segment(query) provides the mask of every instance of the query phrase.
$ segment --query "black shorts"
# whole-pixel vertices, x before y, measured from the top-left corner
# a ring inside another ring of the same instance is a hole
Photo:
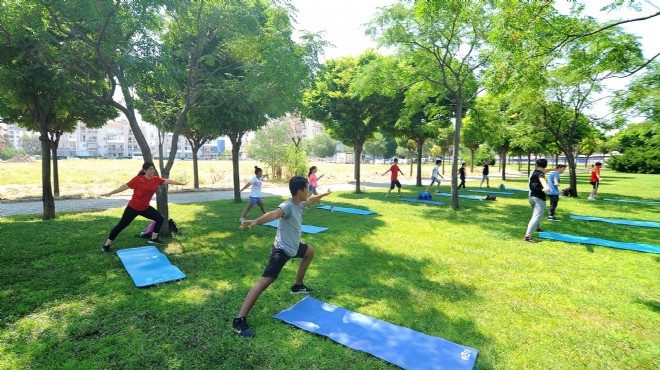
[[[598,189],[599,182],[590,182],[590,183],[593,187],[593,189]]]
[[[399,188],[401,188],[401,183],[397,180],[393,180],[395,181],[391,181],[390,189],[394,189],[395,185]]]
[[[294,257],[288,257],[282,249],[276,248],[272,246],[268,264],[263,272],[262,277],[269,277],[275,279],[279,276],[279,274],[286,263],[286,262],[292,258],[303,258],[307,251],[308,245],[304,243],[300,243],[298,249],[298,254]]]

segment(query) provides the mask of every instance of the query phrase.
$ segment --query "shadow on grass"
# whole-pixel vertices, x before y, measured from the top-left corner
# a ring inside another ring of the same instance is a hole
[[[375,358],[282,324],[270,317],[301,299],[287,293],[298,263],[288,263],[278,281],[258,300],[250,316],[258,336],[248,343],[230,330],[231,322],[251,285],[259,278],[267,261],[275,230],[265,227],[240,231],[237,218],[244,205],[226,201],[169,208],[183,230],[164,250],[172,262],[188,275],[188,279],[145,289],[135,288],[116,255],[102,255],[99,249],[122,211],[61,216],[48,222],[26,220],[3,223],[3,231],[12,237],[0,256],[3,273],[0,306],[0,341],[19,367],[147,367],[294,368],[305,362],[321,368],[353,367],[390,368],[387,364]],[[317,290],[319,299],[399,325],[480,349],[490,345],[492,340],[480,332],[473,320],[444,313],[434,302],[462,303],[482,300],[475,287],[453,280],[435,281],[427,278],[425,271],[435,263],[427,258],[414,258],[380,249],[364,241],[385,225],[378,215],[366,216],[339,214],[328,217],[328,211],[310,209],[305,212],[305,223],[330,227],[329,232],[302,237],[318,251],[306,278]],[[143,246],[145,241],[133,236],[149,223],[138,219],[115,240],[115,249]],[[477,359],[477,368],[492,368],[490,359],[483,355]],[[267,210],[275,208],[282,199],[268,199]],[[354,203],[335,203],[355,207]],[[250,216],[261,214],[253,210]]]

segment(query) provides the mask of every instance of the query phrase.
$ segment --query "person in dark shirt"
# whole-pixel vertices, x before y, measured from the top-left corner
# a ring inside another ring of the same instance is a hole
[[[465,189],[466,169],[466,163],[463,163],[461,167],[458,171],[459,177],[459,178],[461,181],[461,182],[458,187],[458,190],[462,189],[461,188]]]
[[[482,179],[479,187],[480,187],[481,190],[484,181],[486,181],[487,185],[487,188],[490,188],[489,183],[489,176],[488,178],[489,172],[489,166],[487,162],[483,164],[484,165],[482,173]]]
[[[532,232],[536,230],[540,232],[542,231],[540,224],[546,208],[546,193],[550,191],[548,184],[545,178],[547,163],[547,159],[538,159],[536,162],[536,167],[529,177],[529,202],[532,208],[532,215],[528,225],[526,233],[523,240],[529,242],[536,242],[532,237]]]

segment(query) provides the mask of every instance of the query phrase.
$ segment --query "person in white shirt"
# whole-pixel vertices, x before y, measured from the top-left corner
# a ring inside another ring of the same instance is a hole
[[[263,175],[262,169],[255,165],[255,177],[248,182],[241,190],[241,192],[251,186],[252,186],[248,204],[243,211],[239,221],[242,222],[244,221],[246,216],[249,211],[256,203],[260,208],[263,214],[265,214],[266,210],[263,202],[261,198],[261,193],[263,178],[269,175]]]
[[[433,168],[432,172],[431,181],[430,185],[427,187],[425,191],[428,192],[430,188],[435,184],[433,183],[437,183],[436,193],[440,191],[440,182],[441,184],[440,178],[443,178],[443,176],[439,174],[439,167],[441,163],[441,160],[437,159],[439,160],[436,160],[436,164]]]

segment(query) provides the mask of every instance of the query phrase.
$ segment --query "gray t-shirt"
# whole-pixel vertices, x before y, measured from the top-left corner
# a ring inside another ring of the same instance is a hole
[[[294,257],[297,255],[301,237],[301,230],[304,207],[306,202],[304,201],[297,205],[294,203],[292,199],[288,199],[278,206],[283,211],[283,215],[279,222],[274,244],[275,248],[282,249],[287,256]]]

